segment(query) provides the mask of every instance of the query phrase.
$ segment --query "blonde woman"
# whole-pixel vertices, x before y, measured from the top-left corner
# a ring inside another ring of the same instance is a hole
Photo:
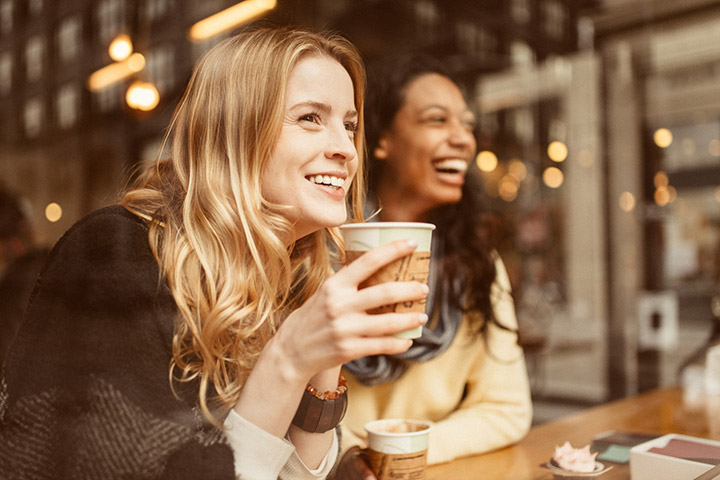
[[[328,242],[341,249],[335,227],[346,221],[348,205],[358,220],[362,215],[364,70],[358,52],[345,39],[294,29],[261,29],[222,41],[199,61],[171,123],[172,156],[149,169],[117,205],[94,212],[73,226],[54,248],[35,288],[24,325],[9,358],[0,403],[0,470],[12,478],[300,479],[325,477],[338,456],[337,428],[348,402],[340,365],[367,355],[400,353],[410,347],[410,341],[392,337],[392,333],[427,322],[423,314],[366,315],[365,310],[388,303],[425,297],[428,289],[415,281],[359,290],[358,285],[378,268],[413,251],[414,244],[400,241],[374,251],[333,275]]]

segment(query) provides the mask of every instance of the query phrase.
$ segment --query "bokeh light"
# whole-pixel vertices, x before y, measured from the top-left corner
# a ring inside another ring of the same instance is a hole
[[[137,81],[131,84],[126,93],[126,100],[129,107],[143,111],[149,111],[155,108],[159,102],[159,94],[156,88],[152,83]]]
[[[122,61],[128,58],[133,51],[133,47],[132,42],[130,38],[127,34],[119,34],[111,43],[109,47],[109,54],[111,58],[115,61]]]
[[[673,138],[672,132],[666,128],[659,128],[654,132],[653,139],[656,145],[661,148],[666,148],[672,144]]]
[[[564,180],[564,174],[559,168],[555,167],[549,167],[544,170],[542,177],[544,182],[548,187],[553,188],[559,188],[563,184]]]
[[[519,182],[525,179],[527,175],[527,168],[525,164],[522,160],[517,159],[513,159],[510,163],[508,167],[508,171],[510,175],[514,176]]]
[[[556,162],[562,162],[566,159],[568,155],[568,151],[567,147],[563,142],[557,141],[552,141],[548,146],[547,151],[548,157],[552,160]]]
[[[514,177],[510,175],[505,175],[501,180],[498,187],[498,193],[501,198],[506,202],[510,202],[516,199],[518,193],[519,185],[517,181]]]
[[[630,212],[635,208],[636,204],[636,200],[634,195],[630,192],[625,191],[621,194],[619,198],[619,205],[622,210],[626,212]]]
[[[667,175],[664,171],[659,171],[655,174],[654,179],[654,184],[656,188],[665,187],[667,187],[669,183],[669,179]]]
[[[479,169],[484,172],[491,172],[497,168],[498,163],[498,159],[496,155],[492,152],[487,150],[483,150],[477,154],[476,159],[476,164]]]
[[[45,216],[47,220],[54,223],[58,221],[62,218],[63,213],[62,208],[58,203],[52,202],[47,205],[45,209]]]

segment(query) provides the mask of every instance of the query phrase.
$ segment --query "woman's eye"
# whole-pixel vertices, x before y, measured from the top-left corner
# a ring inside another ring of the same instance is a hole
[[[353,133],[353,134],[357,132],[358,127],[357,123],[353,122],[346,122],[345,125],[346,130],[349,132]]]
[[[320,119],[318,114],[314,113],[310,113],[312,114],[307,114],[303,115],[298,119],[301,121],[305,121],[315,123],[320,123]]]

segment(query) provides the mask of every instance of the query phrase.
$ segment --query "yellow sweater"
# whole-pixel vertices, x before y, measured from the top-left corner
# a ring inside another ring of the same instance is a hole
[[[450,348],[435,358],[426,362],[413,364],[400,379],[386,384],[368,387],[359,383],[347,371],[349,404],[342,426],[342,452],[355,445],[366,447],[366,435],[362,427],[366,422],[381,418],[404,418],[430,420],[434,423],[428,451],[428,464],[447,462],[458,457],[477,454],[500,448],[519,441],[528,431],[532,416],[530,388],[522,349],[518,346],[515,334],[490,324],[487,335],[487,347],[483,337],[471,335],[468,322],[464,320]],[[507,273],[499,258],[497,264],[498,275],[492,293],[494,311],[500,324],[510,327],[518,328]]]

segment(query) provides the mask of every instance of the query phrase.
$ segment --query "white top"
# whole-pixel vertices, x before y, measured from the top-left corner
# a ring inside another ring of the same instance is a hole
[[[304,464],[295,451],[295,447],[287,438],[283,439],[269,433],[245,419],[232,409],[224,422],[227,438],[233,451],[236,477],[246,480],[313,480],[326,478],[335,463],[338,453],[338,442],[336,430],[334,431],[332,443],[322,462],[317,469],[311,470]]]

